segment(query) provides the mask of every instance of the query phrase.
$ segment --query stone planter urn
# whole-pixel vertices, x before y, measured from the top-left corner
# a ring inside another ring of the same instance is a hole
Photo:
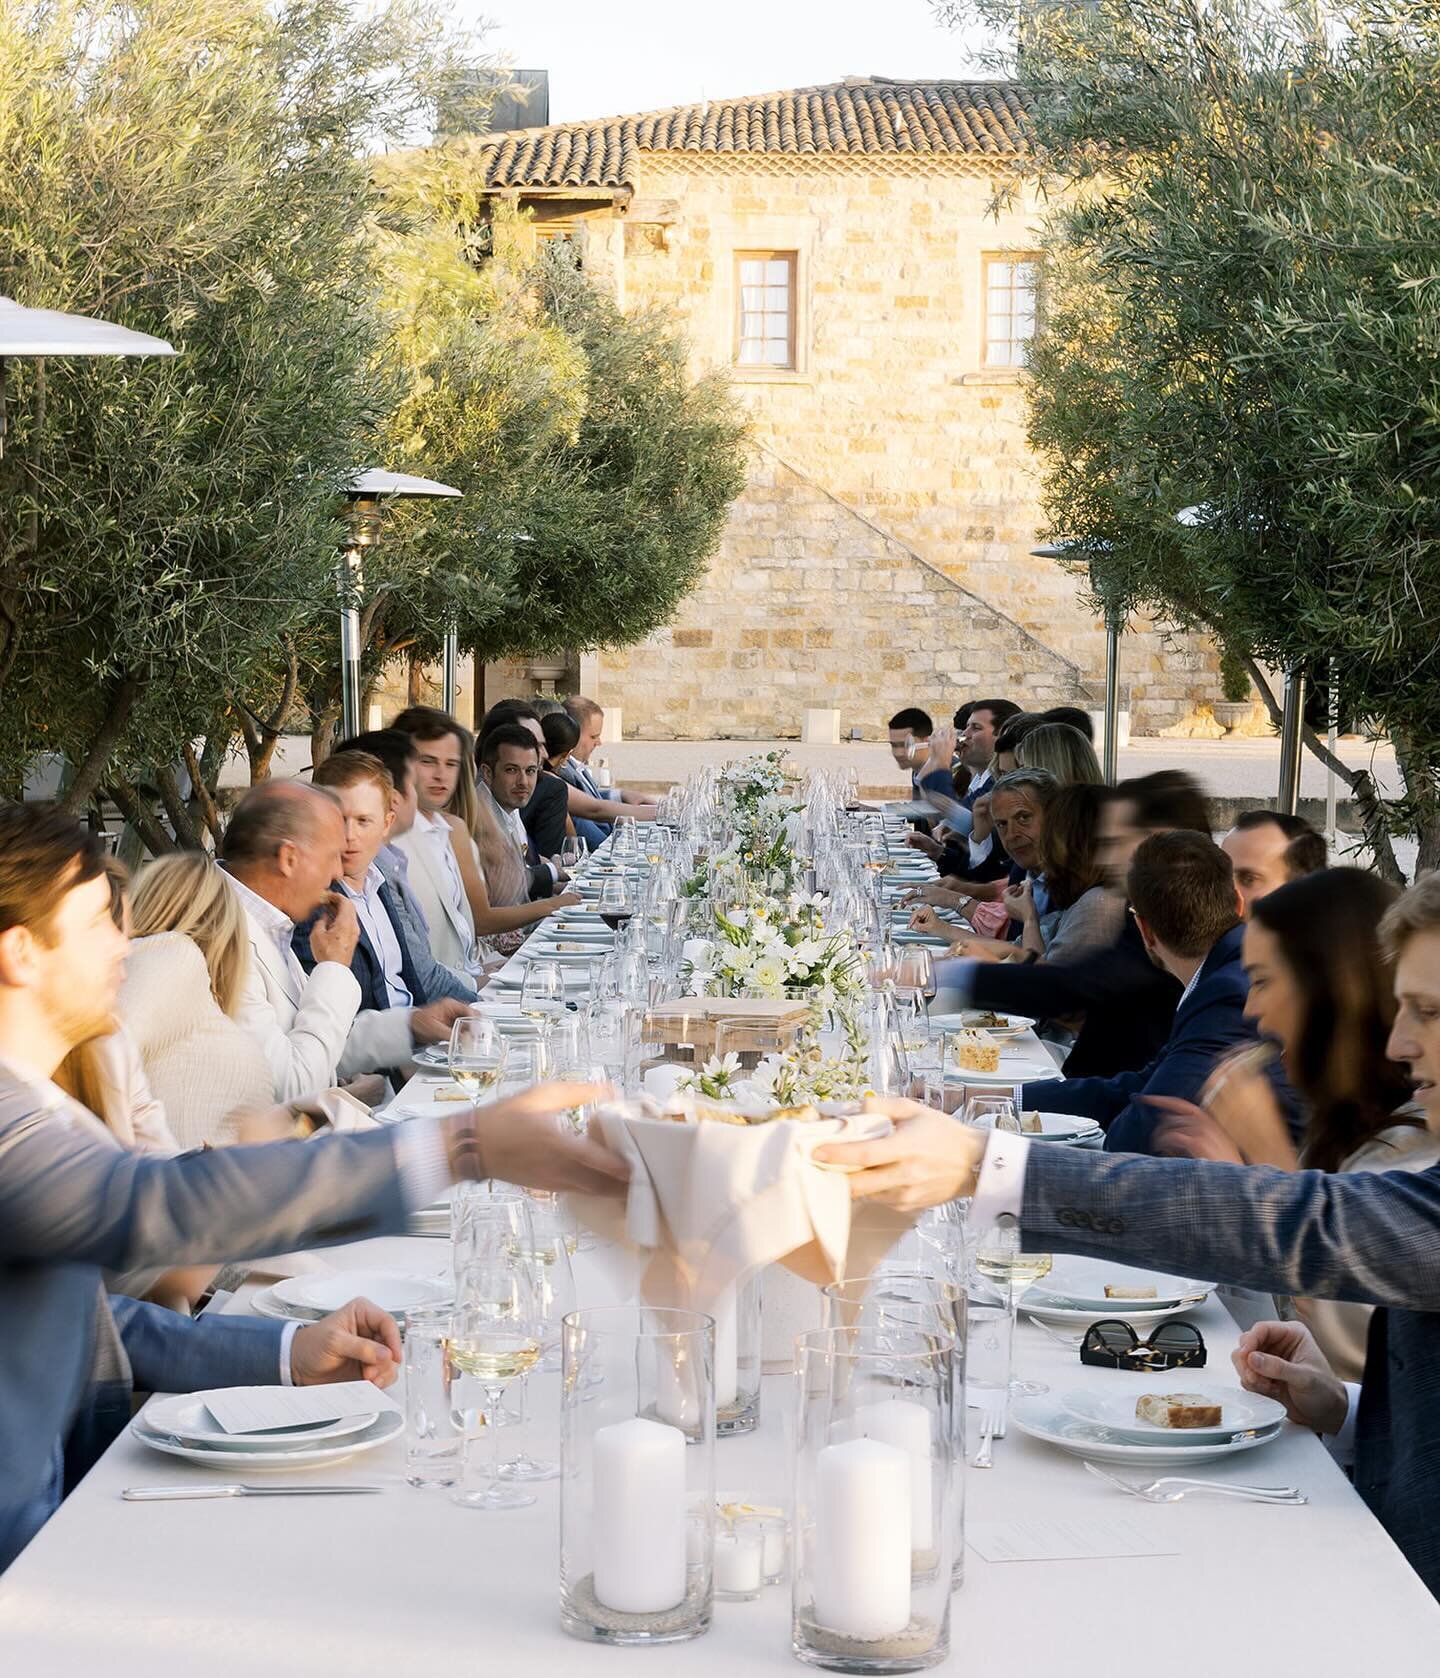
[[[1227,734],[1231,733],[1252,714],[1253,702],[1248,699],[1240,702],[1220,701],[1214,703],[1212,709],[1216,721],[1226,730]]]

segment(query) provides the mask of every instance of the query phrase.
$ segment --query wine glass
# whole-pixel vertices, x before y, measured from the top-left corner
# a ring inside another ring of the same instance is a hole
[[[523,1016],[536,1022],[543,1030],[547,1030],[558,1015],[564,1011],[564,975],[560,964],[556,961],[536,959],[529,962],[525,970],[519,1007]]]
[[[622,875],[611,875],[602,881],[597,903],[597,910],[606,926],[618,933],[629,923],[635,912],[635,905],[628,879]]]
[[[636,820],[631,816],[617,815],[613,827],[611,843],[611,855],[618,861],[624,862],[635,859],[640,853]]]
[[[562,869],[568,874],[573,875],[588,855],[588,848],[584,839],[574,835],[566,835],[562,841],[558,856]]]
[[[451,1078],[472,1100],[497,1088],[504,1075],[507,1057],[507,1043],[494,1020],[480,1015],[461,1015],[453,1022],[448,1049],[448,1067]]]
[[[537,1282],[537,1307],[542,1355],[534,1370],[559,1370],[563,1317],[579,1307],[571,1261],[575,1229],[564,1218],[558,1194],[526,1190],[525,1195],[529,1208],[530,1245],[528,1252]],[[499,1476],[506,1481],[535,1482],[557,1479],[561,1468],[557,1460],[532,1456],[522,1443],[517,1452],[499,1465]],[[523,1426],[527,1417],[529,1370],[518,1378],[518,1425]]]
[[[543,1325],[540,1288],[533,1258],[533,1237],[517,1240],[511,1218],[497,1216],[476,1221],[458,1289],[447,1352],[452,1374],[451,1401],[465,1437],[462,1480],[450,1497],[463,1507],[488,1510],[512,1509],[534,1503],[533,1494],[502,1479],[499,1449],[500,1409],[507,1384],[532,1370],[542,1355]],[[489,1441],[488,1464],[479,1462],[478,1424],[482,1415]]]
[[[1036,1283],[1049,1273],[1053,1264],[1053,1255],[1022,1251],[1019,1228],[994,1226],[980,1235],[975,1252],[975,1266],[979,1275],[996,1287],[1006,1301],[1013,1335],[1019,1299]],[[1045,1382],[1012,1378],[1009,1388],[1013,1396],[1034,1396],[1050,1390]]]
[[[929,949],[912,945],[901,949],[896,955],[894,982],[897,995],[904,999],[926,1007],[936,994],[936,979],[933,959]]]
[[[553,1074],[553,1055],[548,1033],[543,1031],[534,1038],[514,1038],[509,1041],[504,1079],[502,1087],[506,1093],[514,1094],[523,1092],[549,1080]]]

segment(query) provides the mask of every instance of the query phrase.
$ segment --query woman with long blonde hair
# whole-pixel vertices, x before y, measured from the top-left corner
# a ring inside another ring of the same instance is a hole
[[[240,901],[211,859],[201,853],[182,853],[153,861],[138,878],[131,907],[132,935],[137,940],[172,932],[191,939],[204,957],[212,996],[223,1012],[233,1018],[237,1012],[249,964],[249,940]]]

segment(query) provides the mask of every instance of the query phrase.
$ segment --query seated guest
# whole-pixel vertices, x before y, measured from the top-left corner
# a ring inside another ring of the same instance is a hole
[[[274,1100],[271,1068],[262,1044],[240,1021],[252,955],[248,929],[239,896],[223,872],[201,853],[182,853],[153,860],[140,874],[134,893],[132,941],[118,1011],[139,1047],[149,1085],[164,1104],[179,1150],[238,1141],[238,1123],[244,1115],[269,1108]],[[101,1107],[81,1096],[83,1104],[103,1114]]]
[[[1020,1107],[1095,1117],[1106,1131],[1107,1150],[1149,1153],[1158,1113],[1150,1097],[1173,1096],[1194,1103],[1224,1052],[1256,1039],[1253,1025],[1244,1014],[1249,985],[1241,961],[1242,930],[1239,901],[1228,857],[1208,837],[1180,830],[1151,837],[1137,848],[1128,875],[1128,896],[1148,953],[1184,987],[1168,1043],[1146,1068],[1105,1078],[1082,1078],[1018,1086]]]
[[[1071,727],[1079,731],[1093,747],[1094,741],[1094,725],[1090,712],[1077,706],[1062,705],[1053,707],[1039,714],[1040,721],[1047,724],[1059,724]]]
[[[0,1570],[7,1566],[60,1502],[64,1443],[83,1422],[97,1446],[105,1424],[121,1426],[130,1414],[126,1354],[135,1386],[161,1391],[264,1382],[368,1379],[387,1386],[398,1368],[401,1347],[392,1320],[362,1301],[306,1327],[229,1314],[189,1319],[134,1300],[108,1301],[101,1272],[213,1262],[401,1232],[411,1209],[429,1203],[448,1182],[496,1177],[552,1189],[613,1190],[624,1168],[600,1147],[555,1125],[557,1115],[598,1095],[591,1086],[555,1086],[487,1106],[482,1126],[469,1108],[440,1120],[296,1145],[199,1151],[170,1159],[123,1149],[53,1083],[53,1073],[73,1047],[109,1029],[125,962],[126,937],[110,916],[110,890],[96,837],[52,806],[13,803],[0,809],[0,1319],[8,1354],[0,1367],[4,1447],[0,1454]]]
[[[410,880],[409,858],[399,842],[413,831],[419,812],[418,775],[420,756],[414,737],[396,728],[366,732],[338,743],[334,752],[361,751],[377,758],[388,771],[395,788],[391,837],[376,856],[376,865],[394,891],[404,943],[425,992],[435,1000],[442,996],[473,1003],[480,993],[469,965],[456,969],[441,962],[434,951],[428,915]],[[461,840],[471,854],[473,871],[478,875],[478,866],[469,837],[462,829]],[[477,974],[482,964],[474,963]]]
[[[1112,945],[1126,916],[1124,896],[1108,885],[1098,852],[1099,825],[1104,801],[1101,789],[1084,781],[1059,786],[1045,807],[1037,844],[1047,912],[1042,916],[1030,880],[1006,890],[1006,907],[1021,925],[1020,949],[1024,956],[1040,962],[1073,961],[1094,950]]]
[[[1009,873],[1004,881],[957,882],[947,879],[909,894],[912,899],[969,916],[977,938],[965,932],[957,936],[957,953],[984,959],[1003,959],[1015,953],[1013,938],[996,951],[992,934],[1002,930],[1001,924],[989,915],[977,915],[977,908],[1002,910],[1005,891],[1018,888],[1041,873],[1040,842],[1046,807],[1059,787],[1053,776],[1042,770],[1016,770],[995,783],[990,802],[1002,854],[1007,858]],[[919,910],[911,923],[921,930],[948,936],[955,930],[932,915]],[[1042,889],[1035,899],[1042,914],[1050,907]]]
[[[362,995],[339,1065],[342,1078],[373,1071],[392,1075],[408,1063],[414,1048],[448,1040],[452,1021],[469,1011],[466,1001],[430,995],[409,953],[398,896],[375,862],[390,835],[395,805],[394,785],[381,760],[364,753],[349,752],[330,756],[313,772],[313,784],[336,794],[344,822],[344,840],[335,887],[354,906],[360,930],[350,965]],[[293,937],[295,952],[307,972],[315,967],[310,926],[301,922]]]
[[[610,835],[614,806],[583,791],[565,777],[564,770],[580,734],[579,724],[562,708],[541,718],[545,747],[545,773],[560,778],[566,787],[569,819],[575,834],[593,851]]]
[[[933,724],[928,713],[917,707],[906,707],[891,717],[887,726],[890,750],[897,767],[910,776],[912,797],[918,799],[923,797],[920,774],[928,760]]]
[[[359,924],[350,901],[329,887],[339,870],[345,827],[336,799],[302,782],[265,781],[245,794],[230,818],[221,849],[225,870],[245,915],[250,957],[235,1018],[261,1044],[270,1067],[274,1100],[286,1101],[332,1086],[361,997],[350,965],[359,936]],[[315,966],[306,974],[290,943],[297,922],[312,922],[308,942]]]
[[[1324,839],[1309,823],[1297,816],[1264,809],[1243,812],[1221,843],[1231,860],[1246,915],[1255,901],[1291,879],[1326,868],[1329,857]]]
[[[955,1006],[998,1010],[1045,1020],[1083,1016],[1083,1023],[1062,1068],[1068,1077],[1105,1076],[1146,1066],[1168,1041],[1182,986],[1151,960],[1133,915],[1125,913],[1114,942],[1077,959],[1025,965],[957,961],[944,963],[937,971],[938,984],[955,994]],[[1111,891],[1123,894],[1134,851],[1149,835],[1183,829],[1208,832],[1208,807],[1196,781],[1179,771],[1165,771],[1126,781],[1102,795],[1096,856]]]
[[[580,736],[567,764],[565,778],[582,790],[594,796],[627,804],[646,805],[654,802],[647,796],[622,789],[602,788],[596,780],[590,766],[594,751],[601,742],[604,724],[604,711],[595,701],[580,695],[573,695],[564,700],[564,707],[580,727]]]
[[[1297,1148],[1269,1081],[1242,1061],[1222,1064],[1203,1093],[1204,1112],[1176,1101],[1163,1104],[1174,1115],[1157,1150],[1295,1170],[1346,1171],[1422,1171],[1440,1163],[1440,1136],[1432,1132],[1401,1068],[1385,1055],[1395,1016],[1393,981],[1380,947],[1379,925],[1397,894],[1375,875],[1355,868],[1338,868],[1305,876],[1256,900],[1244,933],[1242,956],[1250,987],[1246,1010],[1262,1037],[1278,1046],[1288,1081],[1306,1103],[1305,1129]],[[1358,1380],[1363,1369],[1371,1306],[1302,1298],[1294,1302],[1332,1368],[1345,1380]]]
[[[1440,1597],[1440,1534],[1433,1515],[1440,1492],[1440,1420],[1434,1401],[1440,1366],[1440,1167],[1417,1172],[1288,1172],[1193,1159],[1147,1159],[1032,1144],[1028,1137],[981,1132],[910,1104],[895,1103],[895,1133],[876,1142],[823,1147],[816,1159],[848,1168],[852,1195],[911,1211],[972,1196],[967,1228],[982,1234],[1000,1224],[1018,1229],[1023,1250],[1072,1253],[1273,1292],[1375,1303],[1362,1386],[1348,1388],[1332,1373],[1303,1324],[1262,1323],[1243,1334],[1234,1360],[1243,1385],[1284,1402],[1291,1420],[1326,1437],[1337,1456],[1353,1456],[1356,1488],[1430,1590]],[[1382,922],[1382,940],[1393,963],[1397,1011],[1387,1053],[1405,1066],[1429,1124],[1440,1131],[1440,875],[1430,874],[1409,889]]]
[[[568,825],[568,798],[565,784],[557,784],[558,777],[538,775],[530,799],[519,814],[538,866],[548,870],[551,890],[564,883],[565,876],[558,859]],[[541,721],[533,706],[522,700],[504,700],[491,707],[482,721],[477,749],[477,763],[487,733],[499,725],[520,726],[530,731],[543,761],[545,742]]]
[[[540,855],[521,815],[534,801],[536,784],[540,779],[540,748],[535,735],[524,723],[502,723],[481,732],[479,788],[482,804],[493,815],[499,850],[494,854],[481,849],[490,893],[502,901],[512,896],[545,905],[544,913],[579,900],[576,894],[555,895],[557,866]]]
[[[1105,783],[1101,767],[1088,737],[1069,725],[1043,721],[1023,735],[1014,752],[1018,766],[1048,770],[1062,784],[1081,782],[1097,785]]]

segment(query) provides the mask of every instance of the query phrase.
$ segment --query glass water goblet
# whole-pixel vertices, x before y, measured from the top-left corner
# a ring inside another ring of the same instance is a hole
[[[975,1267],[978,1275],[998,1291],[1005,1302],[1010,1316],[1013,1335],[1019,1301],[1028,1290],[1050,1272],[1053,1264],[1052,1255],[1022,1251],[1019,1229],[995,1227],[980,1234],[975,1249]],[[1010,1390],[1012,1396],[1033,1396],[1049,1391],[1045,1382],[1011,1377]]]
[[[536,959],[529,962],[525,970],[520,1001],[520,1013],[534,1022],[545,1032],[564,1010],[565,990],[563,969],[557,961]]]

